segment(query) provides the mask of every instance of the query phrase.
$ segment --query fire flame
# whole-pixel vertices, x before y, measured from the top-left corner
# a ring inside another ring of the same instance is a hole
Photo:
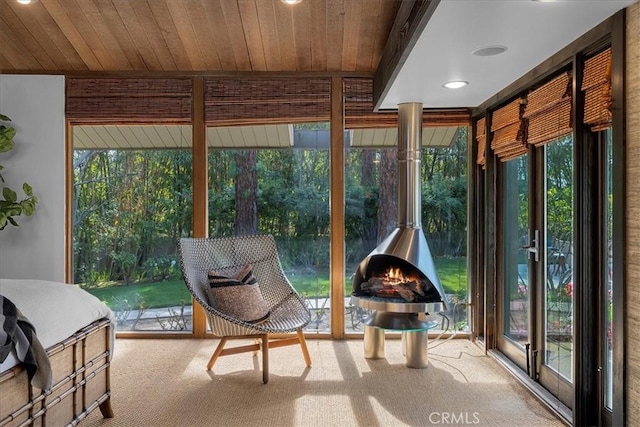
[[[396,268],[392,267],[387,271],[387,277],[392,280],[396,281],[400,281],[405,278],[400,268]]]
[[[389,267],[385,274],[383,276],[387,280],[389,285],[393,286],[398,284],[413,281],[419,281],[419,276],[416,274],[405,274],[400,267]]]

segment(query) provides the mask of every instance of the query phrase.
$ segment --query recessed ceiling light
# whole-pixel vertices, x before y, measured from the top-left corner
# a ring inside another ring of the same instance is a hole
[[[298,4],[302,2],[302,0],[281,0],[282,3],[289,5],[294,5]]]
[[[500,54],[506,51],[507,47],[506,46],[498,45],[492,45],[494,46],[489,46],[482,48],[477,49],[472,52],[474,55],[479,56],[492,56]]]
[[[468,82],[464,81],[451,81],[444,84],[443,83],[443,87],[451,89],[456,89],[461,88],[468,85]]]
[[[34,3],[38,1],[39,0],[17,0],[18,3],[26,5]]]

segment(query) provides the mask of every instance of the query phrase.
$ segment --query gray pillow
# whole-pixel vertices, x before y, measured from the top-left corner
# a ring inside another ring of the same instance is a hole
[[[264,321],[268,318],[270,313],[269,308],[260,290],[257,279],[253,274],[251,265],[247,265],[235,272],[231,273],[220,271],[208,271],[209,287],[208,297],[210,305],[219,311],[236,319],[251,323],[258,323]]]

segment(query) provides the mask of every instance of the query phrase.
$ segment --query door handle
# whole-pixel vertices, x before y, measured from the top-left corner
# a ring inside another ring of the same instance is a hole
[[[534,261],[537,262],[539,261],[539,230],[534,230],[534,236],[532,244],[527,245],[520,247],[523,249],[527,249],[529,255],[533,254],[534,256]]]

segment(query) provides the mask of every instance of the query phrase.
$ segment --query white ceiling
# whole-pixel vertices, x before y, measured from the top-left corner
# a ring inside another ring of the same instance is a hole
[[[73,127],[73,149],[135,149],[190,148],[192,143],[192,127],[187,125],[78,125]],[[292,125],[256,125],[254,126],[217,127],[207,127],[207,136],[208,146],[212,148],[229,149],[270,148],[288,148],[298,146],[294,142],[294,130]],[[369,148],[395,146],[397,142],[397,127],[386,129],[363,129],[351,130],[349,134],[350,146],[356,148]],[[422,147],[445,148],[451,146],[459,127],[429,127],[422,130]],[[328,130],[319,130],[327,134],[324,138],[316,138],[319,147],[328,149]]]
[[[509,85],[579,37],[621,9],[633,4],[636,0],[559,0],[554,2],[526,0],[442,0],[435,11],[380,105],[381,109],[395,109],[400,102],[422,102],[424,108],[476,107]],[[472,54],[477,49],[497,45],[507,46],[507,50],[500,55],[483,57]],[[447,89],[441,86],[450,80],[463,80],[470,83],[462,89]]]

